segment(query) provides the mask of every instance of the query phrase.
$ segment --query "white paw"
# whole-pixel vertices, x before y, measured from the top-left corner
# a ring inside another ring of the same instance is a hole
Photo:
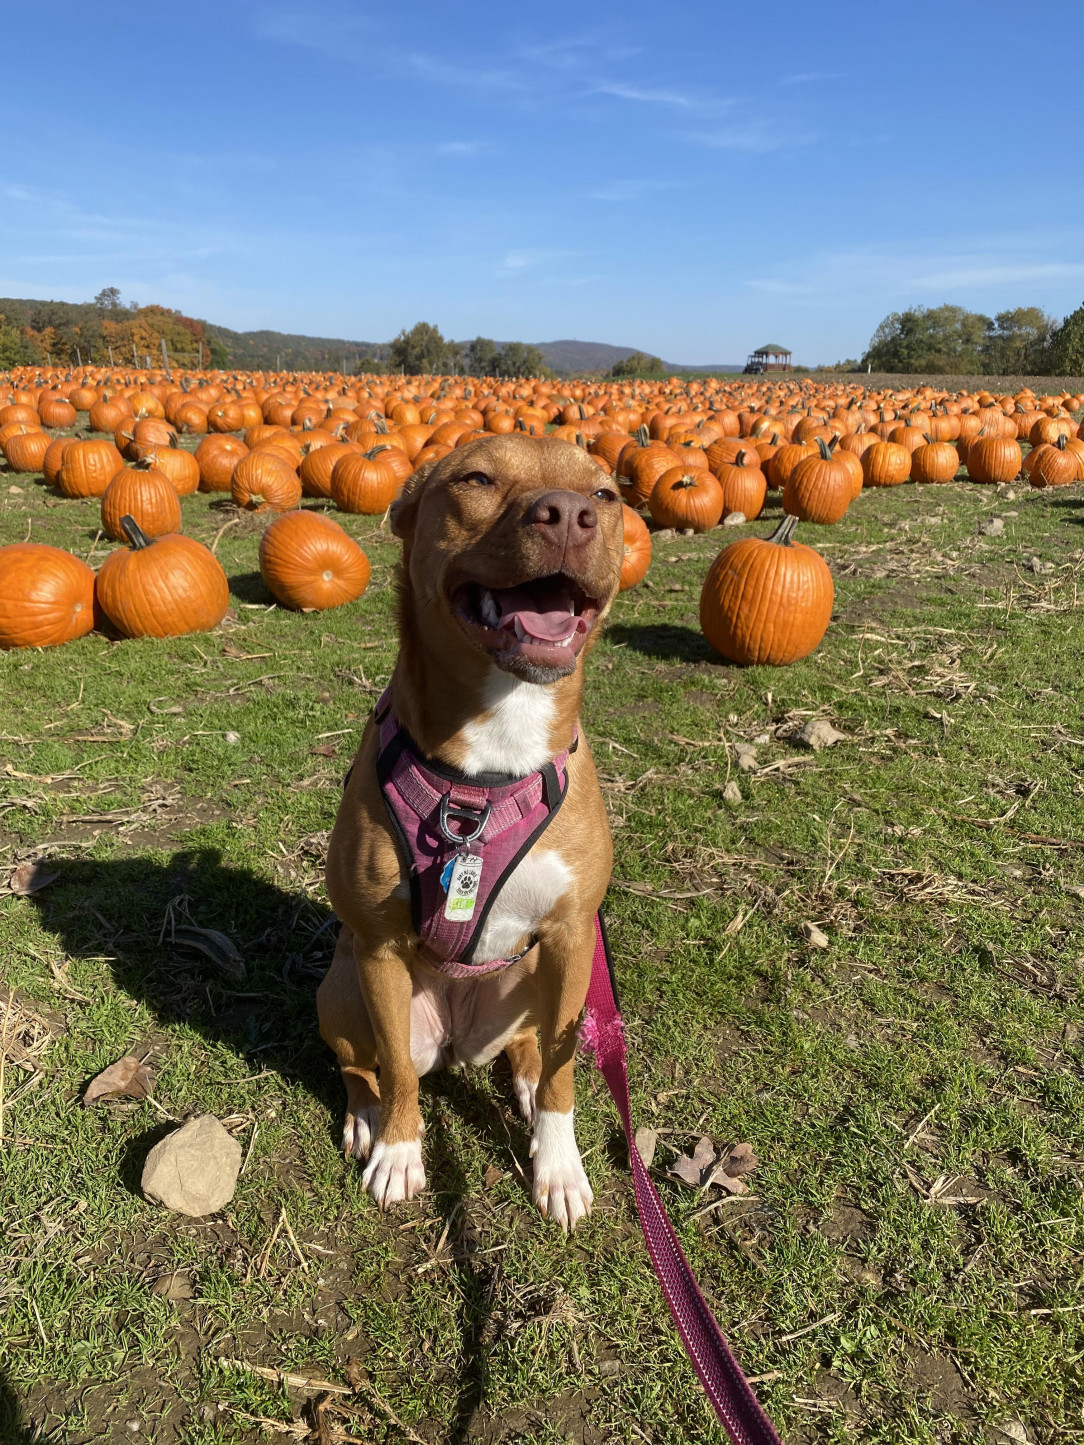
[[[521,1116],[528,1125],[533,1125],[535,1118],[537,1081],[524,1076],[518,1076],[513,1079],[513,1088]]]
[[[363,1162],[369,1158],[374,1140],[378,1134],[380,1113],[379,1106],[374,1105],[363,1108],[356,1114],[346,1113],[343,1132],[343,1149],[347,1157],[352,1156]]]
[[[533,1199],[544,1216],[554,1218],[565,1232],[572,1230],[580,1219],[591,1211],[593,1194],[583,1168],[575,1138],[572,1110],[565,1113],[540,1109],[535,1120],[531,1151],[534,1162]]]
[[[411,1199],[425,1187],[426,1182],[419,1140],[390,1143],[377,1139],[372,1146],[369,1162],[363,1174],[363,1186],[381,1209],[398,1202]]]

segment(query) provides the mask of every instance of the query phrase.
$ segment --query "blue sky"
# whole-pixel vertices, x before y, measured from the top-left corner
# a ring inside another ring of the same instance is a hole
[[[59,3],[14,7],[5,17],[7,143],[0,161],[0,295],[89,299],[104,285],[232,326],[381,340],[424,318],[451,336],[538,340],[572,337],[645,347],[676,363],[735,361],[764,341],[786,343],[807,364],[860,354],[881,317],[905,305],[953,302],[989,312],[1034,303],[1061,317],[1084,300],[1084,189],[1077,176],[1083,125],[1073,71],[1080,7],[1054,2],[1035,15],[1005,3],[827,4],[625,3],[468,6],[381,0],[186,0],[183,6]]]

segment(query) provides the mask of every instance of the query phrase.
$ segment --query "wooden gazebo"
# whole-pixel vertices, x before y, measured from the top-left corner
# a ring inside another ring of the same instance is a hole
[[[768,344],[758,348],[749,355],[745,369],[746,373],[754,373],[788,371],[792,369],[791,353],[787,348],[774,344]]]

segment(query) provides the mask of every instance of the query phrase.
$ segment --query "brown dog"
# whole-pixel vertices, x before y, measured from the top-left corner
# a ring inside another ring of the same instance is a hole
[[[613,853],[593,759],[582,736],[566,762],[567,791],[551,823],[507,876],[474,942],[474,961],[513,960],[479,977],[450,978],[426,961],[412,915],[412,866],[393,830],[377,773],[380,731],[371,720],[357,753],[329,844],[327,894],[343,924],[334,961],[317,994],[321,1033],[338,1057],[347,1090],[344,1148],[367,1163],[363,1184],[381,1207],[414,1196],[424,1185],[417,1077],[441,1065],[490,1063],[503,1049],[510,1060],[519,1108],[532,1130],[535,1203],[568,1230],[590,1209],[593,1198],[575,1141],[573,1067],[577,1023],[586,999],[594,947],[593,919],[608,885]],[[470,781],[534,774],[576,743],[585,660],[618,589],[623,547],[622,511],[617,488],[583,451],[562,441],[511,435],[472,442],[410,478],[392,509],[392,529],[403,540],[399,616],[400,652],[389,689],[391,710],[419,756]]]

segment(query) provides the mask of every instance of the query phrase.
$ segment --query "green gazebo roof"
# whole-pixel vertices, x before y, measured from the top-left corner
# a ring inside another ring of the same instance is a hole
[[[770,354],[790,354],[789,348],[775,344],[766,344],[754,350],[753,355]]]

